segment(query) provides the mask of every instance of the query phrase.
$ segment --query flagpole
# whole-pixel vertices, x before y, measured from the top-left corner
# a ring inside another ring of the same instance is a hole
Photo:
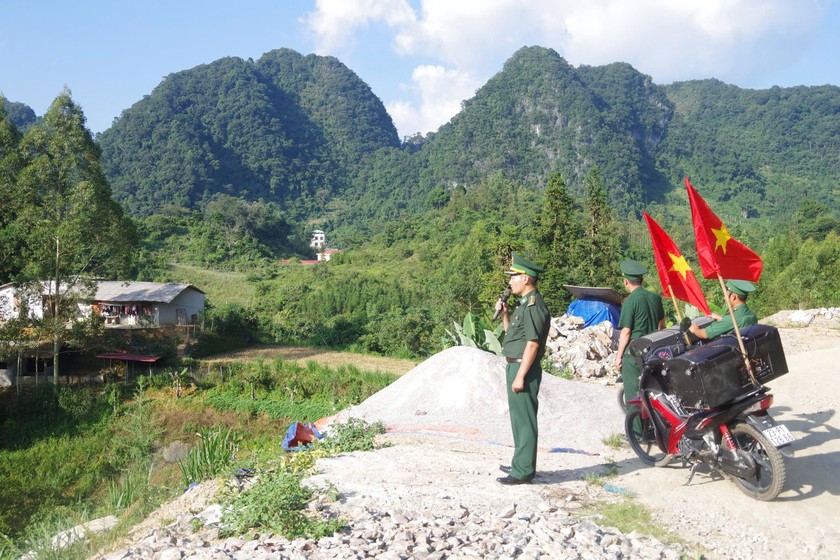
[[[676,314],[677,316],[678,322],[682,322],[682,316],[679,309],[677,302],[676,296],[674,294],[673,290],[673,286],[669,284],[668,288],[674,305]]]
[[[749,360],[743,341],[741,337],[740,330],[734,316],[734,309],[730,300],[726,295],[726,289],[724,281],[720,273],[718,273],[717,276],[727,303],[729,314],[732,320],[737,340],[744,359],[744,363],[748,374],[755,387],[759,387],[761,386],[755,377],[752,371]]]

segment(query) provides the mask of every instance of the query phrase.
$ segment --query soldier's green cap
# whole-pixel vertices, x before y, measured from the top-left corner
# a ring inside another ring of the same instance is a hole
[[[755,291],[755,285],[749,281],[739,280],[728,280],[725,284],[728,290],[739,295],[743,297],[749,293]]]
[[[642,280],[643,275],[647,273],[646,267],[641,263],[635,260],[628,259],[621,262],[620,265],[620,269],[624,277],[633,280]]]
[[[544,269],[538,265],[522,257],[514,252],[512,252],[512,264],[509,270],[505,271],[505,274],[512,275],[521,274],[525,274],[534,278],[538,278],[540,273],[544,272]]]

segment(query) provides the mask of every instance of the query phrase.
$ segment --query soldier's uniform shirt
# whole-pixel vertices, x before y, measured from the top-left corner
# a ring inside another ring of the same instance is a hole
[[[510,319],[509,326],[504,338],[503,349],[503,356],[516,359],[522,358],[527,342],[536,339],[539,343],[539,350],[535,362],[539,362],[543,356],[550,323],[550,313],[541,295],[537,290],[533,290],[521,298]]]
[[[664,318],[664,309],[660,297],[639,286],[631,292],[622,304],[619,320],[619,329],[627,328],[631,329],[630,341],[640,338],[657,330],[660,320]],[[625,397],[628,401],[638,393],[640,369],[635,357],[630,354],[630,348],[629,343],[622,357],[621,374],[624,385]]]
[[[664,318],[664,309],[660,297],[640,287],[632,291],[622,304],[618,328],[631,328],[631,340],[637,339],[657,330],[660,320]]]
[[[704,329],[708,339],[712,339],[735,330],[734,325],[731,317],[727,314],[720,319],[712,323]],[[753,311],[748,308],[744,303],[734,308],[733,311],[735,322],[740,328],[757,323],[757,318]]]

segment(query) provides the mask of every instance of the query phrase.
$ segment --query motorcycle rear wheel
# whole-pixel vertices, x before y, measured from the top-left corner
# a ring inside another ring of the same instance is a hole
[[[664,460],[669,456],[660,451],[655,438],[653,426],[649,418],[642,418],[640,409],[636,407],[629,407],[630,411],[625,415],[625,434],[632,449],[644,464],[651,466],[665,466]]]
[[[626,404],[626,400],[625,393],[623,385],[618,387],[617,396],[617,401],[623,413],[627,414],[629,406]]]
[[[738,448],[750,454],[756,463],[757,468],[754,476],[749,478],[732,477],[733,481],[743,493],[759,501],[770,501],[776,498],[783,488],[786,477],[786,468],[782,454],[761,432],[746,422],[739,422],[729,427]]]

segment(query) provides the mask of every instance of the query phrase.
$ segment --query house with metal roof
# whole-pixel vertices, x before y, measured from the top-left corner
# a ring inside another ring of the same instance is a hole
[[[98,281],[96,285],[96,292],[93,298],[93,310],[105,318],[107,324],[194,325],[200,313],[205,309],[205,292],[192,285],[188,284],[112,281]]]
[[[196,323],[198,317],[205,307],[205,293],[193,285],[187,284],[121,281],[95,281],[92,295],[76,296],[79,301],[79,316],[84,317],[94,313],[103,317],[107,325],[135,325],[139,326],[180,325],[191,325]],[[51,282],[43,282],[43,294],[25,294],[14,284],[0,285],[0,321],[19,316],[25,310],[33,318],[43,318],[44,309],[50,309],[50,300],[55,293]],[[82,288],[75,287],[76,292]]]

